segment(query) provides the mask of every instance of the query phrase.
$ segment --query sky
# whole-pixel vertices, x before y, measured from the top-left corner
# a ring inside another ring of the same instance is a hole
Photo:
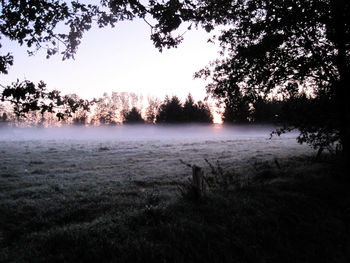
[[[211,43],[206,43],[209,36],[204,30],[195,30],[187,31],[184,36],[184,41],[178,48],[166,49],[161,53],[154,47],[150,38],[151,28],[142,20],[119,22],[115,28],[93,28],[85,34],[75,56],[75,60],[62,61],[62,57],[58,55],[54,56],[49,59],[45,58],[46,54],[43,49],[33,56],[28,56],[26,47],[7,40],[2,40],[2,53],[12,52],[14,56],[14,64],[9,70],[9,75],[0,75],[0,83],[6,86],[17,80],[29,80],[35,82],[42,80],[46,83],[49,90],[58,89],[64,94],[76,93],[83,98],[88,99],[101,96],[105,92],[110,93],[114,91],[120,92],[124,91],[133,92],[147,96],[157,96],[162,100],[165,95],[178,95],[183,101],[189,92],[193,95],[196,100],[202,100],[206,96],[204,80],[193,79],[193,74],[218,57],[218,47]]]

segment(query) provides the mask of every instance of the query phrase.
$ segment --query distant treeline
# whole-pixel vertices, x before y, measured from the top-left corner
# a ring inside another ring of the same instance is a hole
[[[208,104],[201,101],[195,102],[190,93],[183,104],[177,96],[170,97],[166,96],[163,101],[155,97],[148,97],[146,101],[140,94],[125,92],[113,92],[110,94],[104,93],[102,97],[90,101],[82,99],[77,94],[62,95],[56,90],[50,92],[46,91],[46,85],[41,82],[37,85],[27,81],[21,82],[17,81],[3,90],[1,94],[0,113],[0,123],[2,126],[10,124],[13,125],[38,125],[51,126],[59,124],[84,125],[106,125],[129,124],[138,124],[147,123],[151,124],[204,123],[213,123],[213,116],[211,110]]]
[[[126,92],[114,92],[110,94],[104,93],[102,97],[90,101],[80,98],[77,94],[61,95],[59,91],[47,92],[45,84],[41,82],[37,86],[30,82],[18,82],[7,87],[2,91],[0,109],[0,125],[38,125],[51,126],[59,124],[88,125],[145,124],[143,123],[156,124],[205,123],[213,123],[213,116],[211,107],[206,103],[199,101],[195,102],[190,93],[187,97],[183,104],[177,96],[167,97],[162,101],[155,97],[148,97],[146,101],[142,95]],[[261,123],[274,123],[280,124],[302,120],[301,115],[310,114],[317,114],[318,105],[322,104],[319,97],[315,99],[299,92],[295,89],[289,89],[288,93],[284,94],[279,99],[268,97],[257,96],[253,98],[239,93],[220,103],[223,109],[221,116],[223,123],[228,124]]]

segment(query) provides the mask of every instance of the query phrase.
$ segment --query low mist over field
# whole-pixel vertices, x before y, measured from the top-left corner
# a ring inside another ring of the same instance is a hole
[[[119,140],[160,140],[183,139],[193,139],[197,140],[213,138],[214,139],[254,138],[269,139],[271,132],[277,127],[270,125],[238,125],[234,126],[216,124],[212,125],[149,125],[130,125],[108,126],[99,126],[95,127],[91,126],[67,126],[47,128],[33,127],[26,128],[12,127],[8,127],[0,129],[0,140],[57,140],[61,139],[94,140],[104,140],[108,139]],[[296,137],[296,133],[290,133],[282,136],[282,138],[287,138]]]
[[[152,178],[158,178],[162,180],[182,180],[184,175],[190,175],[191,171],[181,163],[180,159],[192,164],[200,165],[206,170],[210,170],[205,161],[220,162],[226,169],[234,166],[238,169],[249,166],[253,161],[265,161],[314,152],[309,146],[298,144],[296,140],[297,133],[288,133],[281,136],[270,137],[270,133],[277,127],[270,126],[251,126],[247,125],[237,126],[213,125],[121,125],[119,126],[102,126],[94,127],[68,126],[48,128],[26,128],[8,127],[0,130],[0,156],[2,160],[0,167],[7,174],[25,175],[29,173],[33,176],[32,180],[37,180],[36,175],[38,171],[40,175],[61,176],[69,185],[75,178],[83,178],[88,181],[88,175],[94,178],[91,182],[111,179],[123,182],[130,179],[130,174],[136,175],[137,179],[146,181]],[[74,182],[76,187],[80,182]]]

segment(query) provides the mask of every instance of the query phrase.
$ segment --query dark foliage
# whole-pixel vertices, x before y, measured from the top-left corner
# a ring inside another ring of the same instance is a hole
[[[55,90],[51,91],[46,91],[46,84],[43,82],[39,82],[37,86],[32,82],[28,81],[19,82],[19,80],[11,85],[4,88],[1,95],[1,101],[7,101],[12,104],[14,113],[18,118],[24,117],[31,111],[39,111],[43,116],[45,112],[55,113],[59,121],[68,117],[72,117],[72,114],[81,109],[86,112],[89,111],[91,103],[89,101],[81,99],[76,95],[66,95],[62,96],[59,91]]]
[[[184,121],[183,108],[181,103],[178,97],[177,96],[173,96],[170,100],[168,96],[166,96],[163,103],[160,105],[156,120],[157,123],[172,123],[172,124],[185,122]]]
[[[276,123],[281,122],[281,118],[282,108],[285,102],[285,101],[276,100],[276,99],[269,100],[262,98],[264,97],[259,97],[254,101],[253,106],[253,108],[251,116],[253,122],[256,123]]]
[[[242,92],[238,89],[238,88],[234,90],[232,95],[227,97],[224,101],[224,105],[225,109],[222,115],[222,119],[224,123],[247,123],[251,120],[250,119],[249,100],[247,96],[243,96]]]
[[[8,101],[12,103],[14,112],[17,117],[24,117],[27,112],[32,111],[41,110],[43,114],[45,111],[52,112],[53,110],[53,104],[46,104],[43,99],[47,96],[46,91],[46,87],[45,83],[41,82],[36,87],[35,84],[29,81],[19,82],[17,79],[17,82],[12,84],[12,86],[8,86],[3,90],[1,100],[4,101]],[[54,99],[54,93],[52,93],[50,98]]]
[[[141,115],[141,114],[137,108],[135,107],[133,107],[130,111],[126,112],[124,112],[123,117],[124,118],[123,123],[126,124],[143,124],[145,122]]]
[[[211,114],[211,112],[208,106],[201,101],[198,101],[196,104],[191,94],[189,94],[183,106],[184,122],[195,123],[211,123],[213,122],[213,118]]]
[[[212,123],[212,116],[209,108],[207,105],[200,101],[196,103],[194,101],[192,95],[189,94],[183,106],[177,96],[173,96],[170,100],[167,96],[164,101],[160,106],[158,112],[156,120],[157,123],[169,123],[173,124],[180,123]]]
[[[307,98],[304,93],[290,98],[282,102],[281,103],[281,110],[279,118],[278,117],[279,122],[284,124],[284,127],[274,132],[277,133],[282,133],[296,127],[301,132],[297,139],[301,143],[307,143],[311,145],[315,148],[323,149],[326,148],[330,149],[333,148],[339,149],[339,144],[340,132],[339,127],[333,122],[338,117],[333,110],[337,105],[334,105],[335,101],[330,100],[328,96],[320,95],[314,98]],[[329,109],[329,111],[320,113],[324,109]]]
[[[212,66],[199,71],[197,77],[210,77],[212,81],[207,87],[207,91],[215,97],[221,100],[234,96],[236,88],[242,90],[254,103],[254,97],[262,93],[269,94],[274,88],[280,88],[279,94],[294,86],[305,87],[312,90],[316,97],[320,96],[321,100],[318,108],[314,107],[312,112],[306,112],[291,119],[285,124],[290,128],[301,129],[303,134],[311,140],[306,140],[315,146],[320,138],[333,138],[327,142],[331,145],[335,139],[343,145],[344,152],[349,152],[349,105],[348,101],[349,96],[350,74],[349,60],[350,48],[350,5],[348,1],[341,0],[327,1],[322,0],[302,1],[276,1],[258,0],[256,1],[230,1],[217,3],[201,1],[201,8],[198,8],[198,21],[203,24],[208,23],[212,25],[223,24],[227,26],[219,38],[220,43],[223,48],[224,59],[215,61]],[[298,109],[299,113],[306,108]]]

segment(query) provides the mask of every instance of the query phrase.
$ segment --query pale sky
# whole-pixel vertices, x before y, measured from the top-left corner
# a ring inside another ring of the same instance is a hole
[[[202,30],[192,30],[185,33],[183,43],[176,49],[164,50],[162,54],[154,47],[150,37],[150,28],[144,21],[138,20],[117,23],[116,28],[109,28],[99,29],[95,27],[85,34],[74,60],[63,61],[59,55],[46,59],[44,50],[33,56],[27,56],[26,47],[20,47],[17,43],[2,39],[3,46],[0,51],[3,53],[12,52],[14,56],[14,65],[9,70],[9,75],[0,75],[1,85],[7,85],[19,79],[37,82],[41,80],[48,84],[48,90],[58,89],[64,94],[75,93],[84,98],[89,99],[102,96],[104,92],[120,91],[134,92],[145,95],[153,95],[163,99],[165,95],[177,95],[183,100],[190,91],[196,100],[202,99],[206,96],[204,80],[193,79],[193,74],[205,66],[211,61],[218,57],[218,47],[207,42],[209,35]]]

